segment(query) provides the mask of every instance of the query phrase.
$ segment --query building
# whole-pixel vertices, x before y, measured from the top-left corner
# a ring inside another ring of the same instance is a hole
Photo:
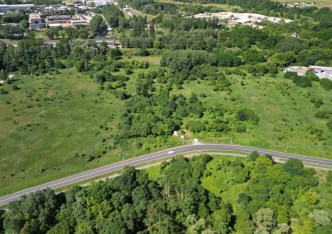
[[[46,17],[46,21],[49,23],[57,23],[59,22],[68,21],[72,19],[72,16],[70,15],[51,15],[53,16],[48,16]]]
[[[283,71],[284,73],[289,72],[296,72],[298,76],[305,76],[307,71],[311,70],[314,71],[318,78],[322,79],[325,78],[332,80],[332,67],[316,66],[310,65],[309,67],[293,66],[283,68]]]
[[[309,69],[314,71],[317,76],[321,79],[323,78],[327,78],[331,80],[332,80],[332,67],[316,66],[309,66]]]
[[[45,19],[42,18],[40,14],[38,14],[32,13],[34,14],[29,14],[29,21],[30,29],[33,30],[38,30],[42,29],[46,27],[46,24]]]
[[[103,42],[106,42],[109,47],[114,47],[116,46],[115,42],[115,38],[105,37],[97,37],[94,39],[98,46]]]
[[[52,45],[54,47],[57,45],[58,41],[56,40],[45,40],[44,43],[46,45]]]
[[[25,4],[13,5],[1,4],[0,7],[0,12],[14,11],[25,10],[32,10],[36,7],[35,6],[34,4]]]
[[[59,15],[54,15],[52,16],[47,16],[46,18],[46,22],[47,26],[51,27],[65,27],[63,28],[75,27],[79,25],[81,25],[85,26],[89,25],[89,20],[85,19],[83,16]]]
[[[80,25],[84,26],[88,26],[89,25],[87,21],[86,20],[82,20],[76,19],[78,20],[71,20],[72,26],[75,27]]]

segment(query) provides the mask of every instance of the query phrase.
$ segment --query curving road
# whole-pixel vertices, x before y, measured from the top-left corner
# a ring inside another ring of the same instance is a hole
[[[55,189],[79,182],[85,180],[106,174],[112,172],[116,171],[123,168],[127,166],[132,166],[167,157],[169,157],[168,151],[174,151],[174,155],[192,152],[197,151],[208,151],[215,150],[244,152],[245,153],[249,153],[255,150],[261,154],[269,154],[272,156],[286,159],[291,158],[295,158],[307,163],[313,163],[315,164],[332,166],[332,160],[311,157],[300,155],[285,153],[262,149],[243,146],[236,145],[218,144],[198,144],[196,145],[189,145],[165,150],[130,159],[122,161],[90,170],[77,174],[47,183],[34,187],[23,190],[15,193],[0,197],[0,206],[4,205],[12,201],[17,200],[24,195],[40,190],[47,188]]]

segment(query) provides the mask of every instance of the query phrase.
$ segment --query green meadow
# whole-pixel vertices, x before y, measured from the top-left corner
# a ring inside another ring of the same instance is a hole
[[[176,93],[182,93],[188,96],[193,92],[199,96],[206,95],[206,98],[201,98],[207,106],[215,107],[221,105],[233,108],[240,106],[245,107],[254,111],[258,114],[260,120],[257,126],[253,126],[245,133],[230,135],[219,134],[215,135],[208,133],[201,133],[197,137],[208,142],[221,142],[242,144],[262,148],[267,148],[279,151],[284,151],[301,154],[328,158],[332,158],[332,133],[326,127],[326,121],[315,117],[315,113],[320,110],[331,110],[332,102],[332,98],[331,91],[324,90],[317,82],[313,82],[313,87],[307,88],[300,88],[296,86],[289,80],[282,78],[280,73],[277,77],[271,77],[267,76],[259,77],[241,77],[236,75],[232,75],[228,78],[232,83],[231,92],[215,92],[212,87],[205,81],[191,81],[184,84],[183,89],[174,91]],[[319,98],[323,100],[324,104],[318,108],[310,101],[313,98]]]
[[[119,129],[122,108],[124,101],[115,98],[112,93],[102,89],[89,75],[78,72],[73,68],[38,76],[17,76],[16,81],[0,88],[9,93],[0,95],[0,147],[1,151],[0,160],[0,169],[2,173],[0,179],[1,188],[0,195],[6,194],[106,164],[115,162],[125,158],[141,155],[151,150],[158,150],[183,143],[179,139],[169,136],[167,141],[156,140],[152,137],[128,140],[128,145],[114,145],[114,137]],[[244,133],[234,133],[230,134],[202,132],[198,134],[194,134],[185,129],[186,118],[182,127],[186,134],[187,143],[196,136],[202,142],[240,144],[319,157],[332,158],[332,133],[326,129],[326,120],[317,119],[314,114],[319,110],[330,110],[332,103],[331,93],[323,89],[317,82],[313,82],[313,87],[307,88],[296,87],[290,80],[282,79],[281,74],[275,77],[261,76],[263,77],[240,76],[232,74],[227,76],[232,83],[230,92],[213,91],[213,87],[206,81],[185,81],[181,90],[174,86],[171,92],[177,94],[181,93],[188,97],[195,92],[206,107],[224,106],[229,108],[244,107],[255,111],[259,117],[258,125],[249,126],[248,130]],[[149,61],[150,67],[146,69],[133,69],[134,72],[126,83],[126,91],[134,96],[136,81],[139,73],[158,69],[160,56],[141,57],[135,56],[123,56],[123,60]],[[325,104],[318,108],[309,100],[313,97],[321,98]],[[135,148],[137,142],[143,143],[143,147]],[[121,69],[117,74],[125,75],[125,70]],[[161,85],[155,82],[155,86]]]
[[[63,70],[58,74],[49,74],[36,77],[28,76],[19,77],[13,84],[4,85],[3,89],[9,92],[5,95],[0,95],[0,107],[1,111],[0,128],[0,137],[1,159],[0,168],[2,174],[0,178],[1,190],[0,194],[5,194],[20,189],[42,183],[90,168],[117,160],[117,157],[111,157],[117,154],[117,149],[113,149],[110,138],[118,122],[121,103],[110,94],[100,92],[97,85],[88,77],[70,70]]]

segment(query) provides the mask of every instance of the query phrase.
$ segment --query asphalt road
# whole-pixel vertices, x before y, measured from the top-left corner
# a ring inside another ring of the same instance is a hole
[[[47,188],[55,189],[79,182],[85,180],[99,176],[122,169],[124,167],[128,166],[132,166],[167,157],[169,157],[168,151],[174,151],[174,155],[192,152],[197,151],[209,151],[214,150],[231,151],[235,151],[240,152],[249,153],[255,150],[261,154],[269,154],[272,156],[280,158],[295,158],[308,163],[312,163],[320,165],[327,165],[332,166],[332,160],[311,157],[267,150],[243,146],[234,145],[218,144],[198,144],[196,145],[188,145],[180,147],[174,148],[169,149],[122,161],[90,170],[77,174],[30,188],[11,194],[4,196],[0,197],[0,206],[4,205],[12,201],[17,200],[24,195],[40,190]]]

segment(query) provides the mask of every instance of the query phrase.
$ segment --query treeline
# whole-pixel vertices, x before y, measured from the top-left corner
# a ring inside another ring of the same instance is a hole
[[[0,25],[0,38],[3,39],[11,39],[15,40],[22,39],[25,37],[25,29],[18,25],[19,26],[9,25]]]
[[[212,159],[208,154],[190,159],[180,157],[161,164],[159,172],[151,179],[143,169],[139,171],[132,168],[125,169],[120,176],[108,181],[95,183],[86,187],[75,187],[64,193],[56,194],[49,189],[30,194],[17,201],[10,203],[8,211],[2,212],[0,228],[7,233],[107,233],[111,230],[117,233],[144,233],[149,232],[172,233],[228,233],[232,232],[245,233],[329,233],[331,229],[331,207],[325,206],[329,194],[319,191],[325,186],[331,186],[332,180],[332,173],[328,174],[327,181],[319,185],[313,169],[305,169],[300,161],[291,158],[284,164],[277,164],[268,156],[260,156],[254,151],[247,159]],[[227,201],[223,199],[223,194],[227,194],[234,185],[241,190],[235,192],[236,200],[231,199]]]
[[[0,20],[4,23],[18,23],[22,21],[23,20],[28,20],[27,15],[22,12],[8,12],[6,13],[0,17]]]
[[[157,16],[150,25],[144,17],[134,17],[127,22],[126,26],[127,32],[120,26],[121,35],[120,39],[122,46],[132,48],[147,48],[181,50],[185,49],[200,50],[204,50],[218,54],[221,51],[229,49],[229,55],[222,58],[226,60],[235,59],[234,62],[226,62],[223,64],[249,64],[253,74],[262,72],[267,73],[269,67],[279,67],[293,65],[300,65],[304,66],[313,65],[323,65],[328,66],[332,59],[332,53],[328,41],[332,36],[327,31],[328,29],[320,28],[316,33],[309,33],[308,29],[300,29],[294,23],[277,25],[269,24],[263,29],[257,29],[246,26],[239,26],[229,30],[223,29],[215,19],[207,20],[189,18],[185,18],[181,16]],[[157,27],[167,29],[173,33],[161,33],[154,29]],[[301,36],[297,37],[290,36],[295,33]]]
[[[18,43],[17,47],[13,47],[2,42],[0,42],[0,54],[1,68],[9,72],[18,71],[22,74],[41,74],[46,72],[50,70],[60,68],[64,66],[60,60],[60,59],[65,58],[70,54],[71,49],[68,41],[59,42],[57,46],[53,47],[52,45],[45,45],[42,41],[38,40],[23,40]]]
[[[65,38],[58,41],[55,46],[46,44],[41,40],[36,40],[32,39],[28,40],[21,40],[16,47],[0,42],[0,70],[2,69],[8,72],[14,72],[18,71],[21,74],[31,74],[36,75],[68,67],[76,67],[80,71],[91,71],[93,70],[98,71],[108,65],[115,70],[119,69],[117,64],[113,63],[118,58],[117,49],[109,49],[106,43],[102,43],[99,47],[94,40],[76,40],[72,41]],[[108,55],[110,59],[106,59]]]
[[[219,25],[219,20],[214,18],[210,19],[201,19],[192,17],[188,18],[184,18],[183,16],[179,15],[167,15],[161,14],[157,16],[151,21],[155,24],[157,24],[164,28],[170,29],[171,32],[175,30],[178,31],[188,31],[196,29],[219,29],[223,27],[220,23]]]
[[[177,12],[177,8],[176,4],[172,3],[160,2],[156,2],[153,0],[120,0],[119,2],[123,5],[128,5],[133,8],[140,11],[144,12],[146,14],[150,14],[155,15],[161,13],[173,14]]]
[[[122,11],[117,7],[113,6],[104,6],[106,7],[102,7],[102,13],[106,20],[110,26],[111,27],[117,27],[120,25],[121,19],[122,21],[124,19],[124,15]]]
[[[263,11],[276,10],[282,8],[283,8],[282,4],[268,0],[253,0],[249,1],[245,0],[179,0],[179,2],[184,2],[188,3],[195,2],[203,4],[212,3],[224,4],[231,5],[239,6],[244,9],[249,10]]]

